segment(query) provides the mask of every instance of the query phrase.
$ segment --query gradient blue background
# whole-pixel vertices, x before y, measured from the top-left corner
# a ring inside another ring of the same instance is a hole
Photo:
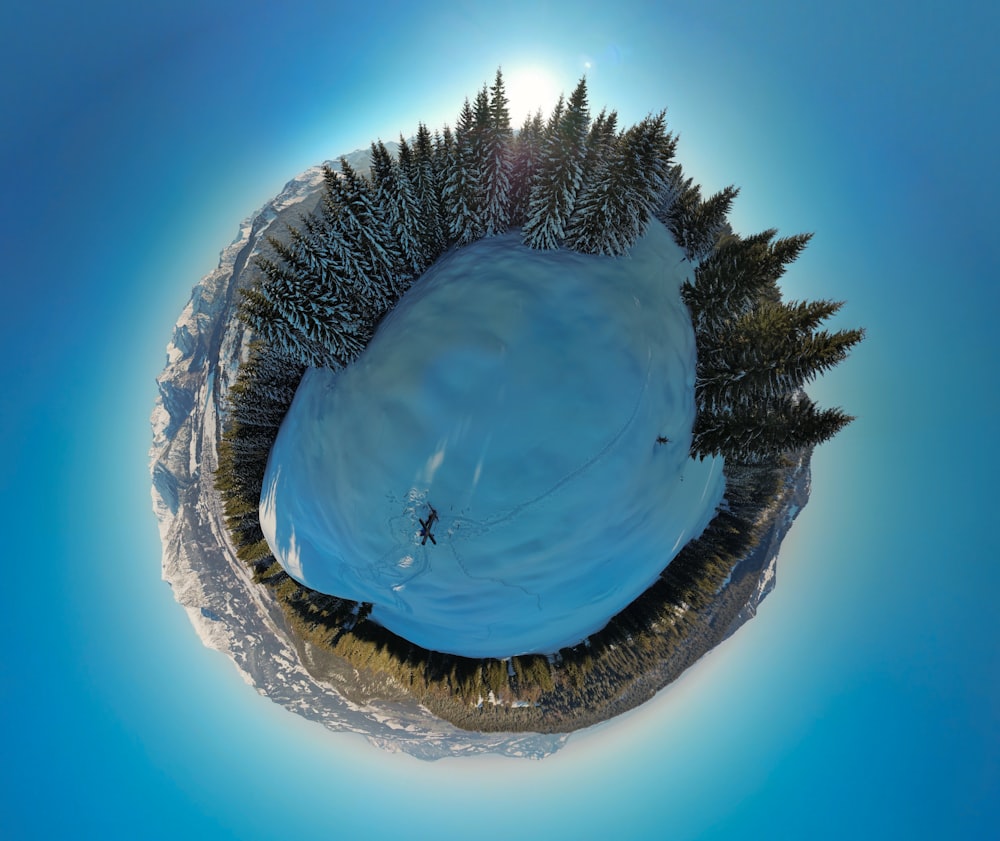
[[[5,838],[286,838],[312,831],[325,837],[704,838],[992,838],[1000,812],[997,620],[1000,550],[992,497],[998,468],[997,269],[998,13],[987,3],[900,2],[774,3],[560,3],[335,4],[181,3],[15,3],[0,28],[2,362],[3,522],[0,835]],[[839,324],[868,326],[868,341],[812,391],[821,402],[847,407],[859,420],[816,455],[812,500],[784,545],[777,589],[752,623],[649,705],[580,736],[540,764],[492,757],[429,764],[379,752],[355,736],[330,734],[255,695],[221,656],[202,647],[159,573],[160,548],[147,490],[148,417],[171,328],[194,283],[213,267],[241,221],[307,165],[417,126],[453,121],[462,99],[503,68],[541,63],[570,90],[589,61],[593,110],[607,102],[629,123],[666,105],[684,165],[710,192],[732,182],[744,188],[732,217],[738,230],[817,231],[815,240],[787,277],[788,296],[847,298]]]

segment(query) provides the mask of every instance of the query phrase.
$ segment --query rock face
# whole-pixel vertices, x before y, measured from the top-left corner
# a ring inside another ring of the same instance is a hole
[[[211,485],[225,412],[224,399],[249,340],[240,322],[233,317],[237,289],[248,282],[246,267],[267,236],[312,208],[322,181],[321,167],[313,167],[287,184],[279,195],[241,225],[237,238],[223,251],[218,268],[197,284],[175,327],[163,373],[158,378],[159,396],[151,416],[153,439],[150,455],[153,506],[163,544],[162,571],[205,645],[228,655],[248,684],[292,712],[320,722],[332,730],[360,733],[378,747],[427,759],[488,752],[539,759],[557,750],[569,737],[565,734],[469,733],[439,719],[392,687],[367,683],[350,666],[315,651],[289,633],[280,610],[266,588],[253,584],[245,565],[237,559],[225,528],[220,498]],[[780,541],[808,493],[808,460],[791,478],[765,546],[739,566],[732,579],[742,585],[725,590],[734,600],[728,634],[751,616],[774,582],[774,556]],[[349,157],[355,165],[364,164],[363,153]]]

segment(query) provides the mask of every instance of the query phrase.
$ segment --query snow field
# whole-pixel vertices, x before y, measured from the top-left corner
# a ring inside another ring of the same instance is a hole
[[[312,368],[305,376],[271,453],[261,501],[261,522],[274,553],[293,577],[312,588],[376,605],[370,618],[425,648],[478,657],[554,651],[593,632],[648,587],[671,558],[711,521],[724,490],[720,461],[688,459],[694,413],[695,342],[690,320],[678,293],[689,267],[668,232],[655,220],[627,258],[600,257],[568,251],[535,251],[522,245],[517,231],[451,251],[423,275],[386,318],[361,358],[343,372]],[[430,540],[420,534],[432,506],[439,513]]]

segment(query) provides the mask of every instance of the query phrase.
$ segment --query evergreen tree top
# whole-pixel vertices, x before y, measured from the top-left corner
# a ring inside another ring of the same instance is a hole
[[[489,102],[490,124],[494,133],[504,136],[511,135],[510,117],[508,107],[509,102],[506,95],[501,71],[498,67],[494,84],[490,90]]]
[[[559,126],[561,132],[568,141],[574,143],[581,143],[589,128],[590,120],[587,95],[586,78],[582,77],[576,88],[570,97],[565,112],[560,121]]]
[[[477,132],[483,132],[490,126],[491,118],[491,107],[489,89],[485,83],[475,97],[473,108],[473,124]]]
[[[460,140],[470,135],[476,126],[476,118],[472,107],[468,98],[466,98],[460,111],[456,121],[455,132],[456,137]]]

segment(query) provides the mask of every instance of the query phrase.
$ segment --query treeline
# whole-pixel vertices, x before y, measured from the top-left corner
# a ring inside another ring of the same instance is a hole
[[[265,344],[255,340],[250,346],[249,352],[227,394],[225,404],[226,423],[218,449],[218,464],[214,479],[215,487],[222,497],[227,524],[240,559],[250,564],[273,559],[259,523],[259,503],[269,454],[305,369],[302,365],[292,363]]]
[[[271,254],[255,258],[259,273],[252,287],[244,290],[240,315],[260,340],[297,365],[345,367],[362,351],[378,323],[411,283],[447,249],[520,228],[523,244],[536,249],[568,248],[592,254],[623,255],[637,241],[670,194],[668,178],[676,140],[666,129],[664,114],[652,115],[630,128],[619,130],[615,111],[590,118],[585,78],[566,101],[562,97],[546,121],[540,111],[526,121],[516,135],[511,126],[502,74],[498,69],[494,83],[463,104],[455,126],[433,134],[421,123],[412,143],[400,136],[398,155],[391,155],[382,141],[372,143],[370,172],[362,175],[343,157],[337,170],[325,167],[322,198],[316,209],[280,238],[270,237]]]
[[[361,175],[342,157],[339,171],[326,167],[321,202],[282,238],[270,237],[271,255],[256,257],[259,274],[251,288],[244,290],[240,313],[257,338],[293,364],[344,368],[364,349],[379,322],[412,282],[447,249],[518,228],[524,244],[537,249],[568,248],[591,254],[624,255],[656,217],[666,225],[694,267],[694,283],[686,282],[681,290],[696,332],[698,359],[693,456],[721,455],[739,463],[755,463],[827,440],[853,419],[838,408],[821,410],[801,391],[815,376],[842,361],[863,336],[863,330],[823,331],[818,327],[841,308],[841,303],[826,301],[782,303],[777,281],[810,240],[808,233],[778,239],[773,229],[743,238],[733,233],[727,217],[739,189],[731,186],[707,198],[673,159],[677,140],[667,131],[663,111],[621,131],[614,111],[590,118],[585,78],[566,101],[561,96],[547,121],[538,112],[515,134],[511,128],[502,74],[498,69],[494,83],[463,104],[455,128],[432,134],[421,122],[412,144],[401,136],[397,157],[380,141],[372,144],[370,173]]]

